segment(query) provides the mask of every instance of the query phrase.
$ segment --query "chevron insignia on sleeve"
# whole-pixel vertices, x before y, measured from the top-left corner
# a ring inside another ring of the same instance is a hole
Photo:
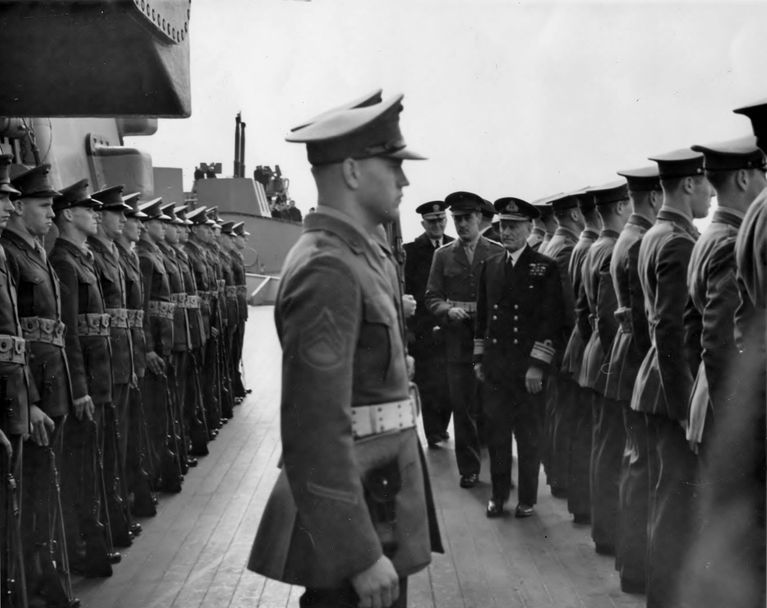
[[[333,315],[326,306],[317,317],[302,333],[300,340],[299,352],[302,360],[310,366],[321,369],[331,369],[342,363],[345,357],[345,343]]]
[[[552,362],[555,354],[555,350],[551,340],[547,340],[543,342],[536,341],[530,354],[530,357],[549,364]]]
[[[474,338],[474,345],[473,354],[474,356],[483,355],[484,351],[484,339],[478,338]]]

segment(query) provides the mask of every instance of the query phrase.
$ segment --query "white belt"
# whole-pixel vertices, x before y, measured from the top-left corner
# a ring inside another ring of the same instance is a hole
[[[352,407],[352,431],[355,439],[392,431],[397,431],[415,427],[417,414],[414,398],[408,398],[403,400],[365,406]]]

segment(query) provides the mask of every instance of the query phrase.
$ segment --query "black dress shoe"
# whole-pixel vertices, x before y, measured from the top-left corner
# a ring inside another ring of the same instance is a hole
[[[516,506],[515,512],[515,517],[520,518],[526,518],[532,516],[534,512],[533,506],[528,505],[521,503]]]
[[[437,448],[440,446],[438,445],[442,440],[442,438],[438,435],[431,435],[427,436],[427,443],[429,448]]]
[[[477,473],[470,473],[472,474],[462,475],[460,479],[460,487],[468,489],[476,486],[479,481],[479,477]]]
[[[486,516],[489,518],[495,518],[502,517],[504,513],[504,505],[502,501],[496,499],[492,499],[488,501],[486,512]]]
[[[620,585],[621,589],[624,593],[635,594],[644,594],[646,590],[645,582],[640,580],[634,580],[626,578],[621,577]]]
[[[141,524],[137,522],[133,522],[132,524],[131,522],[130,530],[134,537],[136,537],[140,535],[143,529],[142,528]]]
[[[565,499],[567,498],[567,488],[560,486],[551,486],[551,492],[552,496],[556,498]]]
[[[574,520],[573,518],[574,523],[579,524],[589,524],[591,523],[591,519],[589,514],[574,514]]]
[[[441,433],[440,436],[441,439],[446,441],[450,439],[450,434],[446,431],[445,431]]]
[[[192,456],[188,456],[186,460],[187,465],[192,468],[198,466],[198,459]]]
[[[595,548],[597,554],[611,556],[615,556],[615,547],[608,543],[596,543]]]

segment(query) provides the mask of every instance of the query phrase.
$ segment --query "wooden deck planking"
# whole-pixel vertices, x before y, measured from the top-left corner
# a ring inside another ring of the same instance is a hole
[[[244,569],[255,530],[277,474],[276,463],[280,453],[279,434],[280,353],[274,332],[271,307],[252,308],[246,334],[246,384],[254,390],[210,447],[211,452],[186,478],[182,494],[162,496],[157,517],[143,520],[144,534],[124,553],[111,579],[77,580],[75,588],[84,608],[188,608],[197,607],[232,608],[296,608],[302,590],[265,579]],[[621,594],[612,559],[595,554],[587,526],[573,525],[564,501],[550,497],[542,475],[536,516],[522,521],[509,517],[490,521],[484,516],[484,505],[490,493],[488,466],[485,456],[480,486],[469,491],[459,488],[452,441],[439,450],[428,450],[427,455],[446,554],[434,556],[431,566],[409,580],[409,607],[414,608],[458,608],[489,607],[639,608],[644,605],[644,597]],[[513,493],[508,506],[513,509],[517,497]]]

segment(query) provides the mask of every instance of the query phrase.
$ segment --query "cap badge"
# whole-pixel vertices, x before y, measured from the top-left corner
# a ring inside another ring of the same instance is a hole
[[[433,212],[440,212],[441,210],[441,209],[440,205],[436,204],[435,203],[432,207]]]
[[[516,213],[519,211],[518,207],[516,203],[512,201],[511,201],[507,204],[506,211],[508,213]]]

